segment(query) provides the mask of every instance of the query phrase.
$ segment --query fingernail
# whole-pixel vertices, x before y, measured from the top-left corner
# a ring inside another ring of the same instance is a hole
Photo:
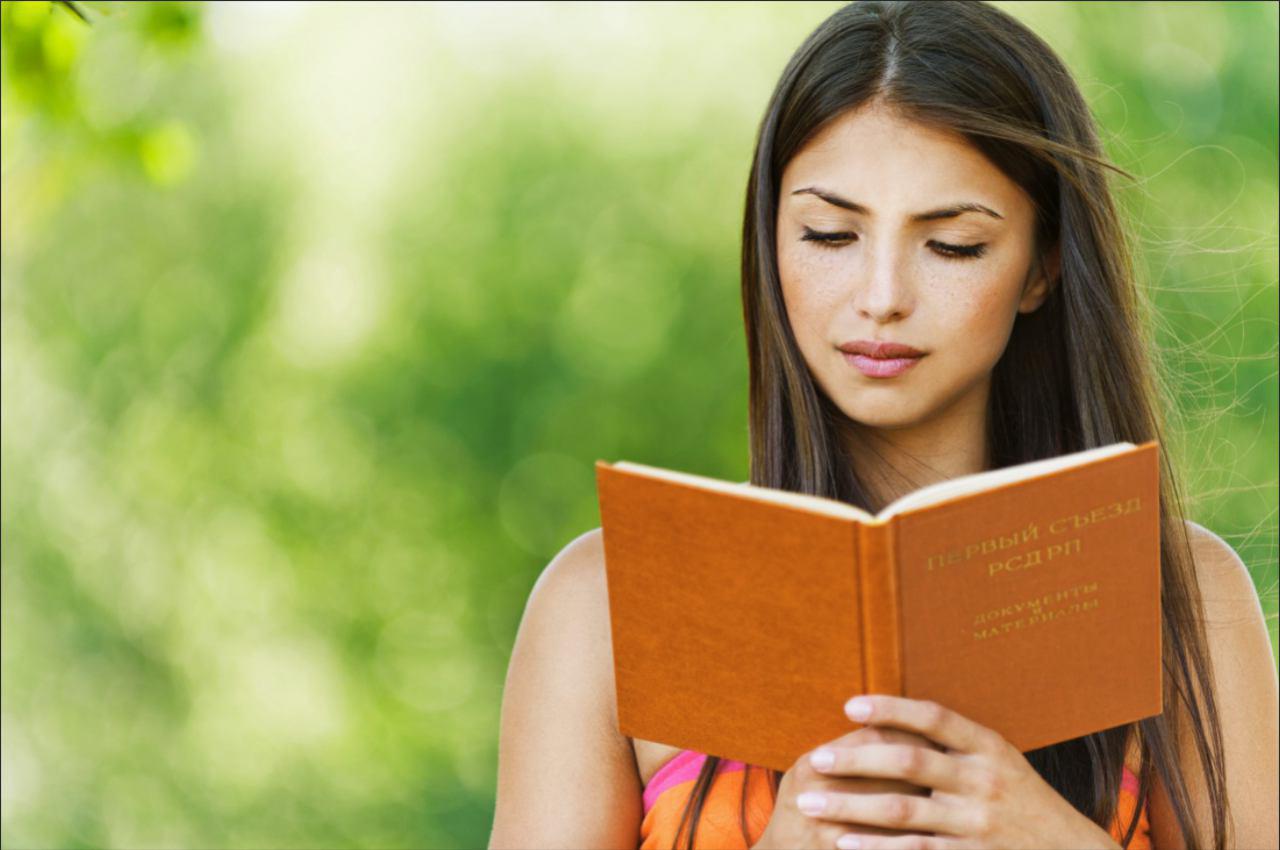
[[[835,845],[841,850],[857,850],[861,847],[861,843],[857,837],[852,835],[843,835],[838,838]]]
[[[861,721],[866,720],[871,715],[871,701],[863,697],[855,697],[847,703],[845,709],[848,716],[855,721]]]
[[[810,760],[813,767],[820,770],[830,769],[834,764],[835,760],[835,752],[829,749],[824,748],[818,749],[811,753]]]
[[[824,810],[826,802],[826,795],[819,792],[808,791],[799,795],[796,802],[799,809],[803,812],[810,815],[815,815],[819,814]]]

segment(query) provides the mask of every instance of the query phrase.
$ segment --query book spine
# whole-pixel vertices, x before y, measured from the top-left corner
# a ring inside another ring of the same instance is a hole
[[[902,654],[896,535],[896,523],[891,521],[883,524],[859,524],[858,556],[863,644],[864,692],[903,696]]]

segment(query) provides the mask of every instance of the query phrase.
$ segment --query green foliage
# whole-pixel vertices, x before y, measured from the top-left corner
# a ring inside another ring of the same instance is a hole
[[[734,479],[746,478],[746,364],[736,277],[742,192],[758,117],[789,52],[834,5],[523,7],[81,3],[87,24],[56,4],[3,2],[2,453],[3,846],[483,846],[492,815],[499,704],[508,654],[530,586],[561,545],[597,524],[592,462],[623,457]],[[1078,72],[1118,162],[1144,179],[1120,195],[1137,228],[1149,299],[1196,518],[1233,543],[1253,572],[1275,630],[1277,415],[1276,326],[1276,11],[1270,4],[1004,4],[1043,34]]]

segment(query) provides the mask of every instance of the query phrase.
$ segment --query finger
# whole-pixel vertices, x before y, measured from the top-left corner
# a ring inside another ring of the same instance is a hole
[[[870,777],[901,779],[916,785],[948,792],[960,792],[966,789],[958,759],[930,748],[903,744],[885,744],[870,743],[852,747],[824,747],[814,751],[810,760],[815,769],[826,775]]]
[[[970,830],[961,808],[944,804],[933,798],[900,794],[848,794],[828,791],[824,792],[807,791],[797,796],[796,805],[802,813],[818,819],[873,826],[913,832],[931,832],[949,835],[966,835]]]
[[[885,726],[863,726],[824,745],[833,747],[858,745],[870,743],[896,743],[930,747],[935,750],[941,751],[945,749],[942,745],[914,732]]]
[[[950,750],[966,753],[991,752],[1003,738],[993,731],[936,702],[882,694],[857,696],[845,705],[846,714],[855,722],[890,726],[920,733]]]
[[[841,850],[906,850],[957,850],[967,845],[959,843],[953,838],[945,836],[936,836],[911,833],[903,834],[886,834],[878,835],[861,832],[845,833],[838,837],[835,846]],[[853,844],[850,839],[858,843]]]

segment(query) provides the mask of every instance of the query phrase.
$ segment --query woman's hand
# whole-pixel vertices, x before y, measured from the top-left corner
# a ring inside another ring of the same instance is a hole
[[[781,778],[775,805],[766,828],[751,850],[771,850],[775,848],[833,848],[838,837],[849,831],[851,825],[820,821],[804,814],[796,806],[797,796],[807,791],[870,794],[926,795],[929,791],[908,781],[886,778],[843,777],[818,772],[811,764],[810,753],[804,753]],[[865,726],[821,746],[839,749],[849,749],[868,744],[893,744],[941,750],[939,746],[914,733],[885,727]],[[892,835],[906,834],[897,829],[858,826],[865,834]]]
[[[817,823],[839,826],[843,839],[820,846],[868,849],[891,848],[1026,850],[1041,848],[1119,848],[1109,834],[1078,811],[1040,777],[1024,756],[998,733],[936,703],[886,695],[870,695],[852,699],[845,709],[851,720],[878,728],[913,732],[938,747],[898,743],[869,743],[857,746],[829,745],[835,760],[820,772],[832,778],[867,777],[902,780],[933,791],[928,795],[895,793],[851,794],[830,787],[816,797],[799,800],[796,804]],[[901,831],[891,836],[878,833],[885,827]]]

